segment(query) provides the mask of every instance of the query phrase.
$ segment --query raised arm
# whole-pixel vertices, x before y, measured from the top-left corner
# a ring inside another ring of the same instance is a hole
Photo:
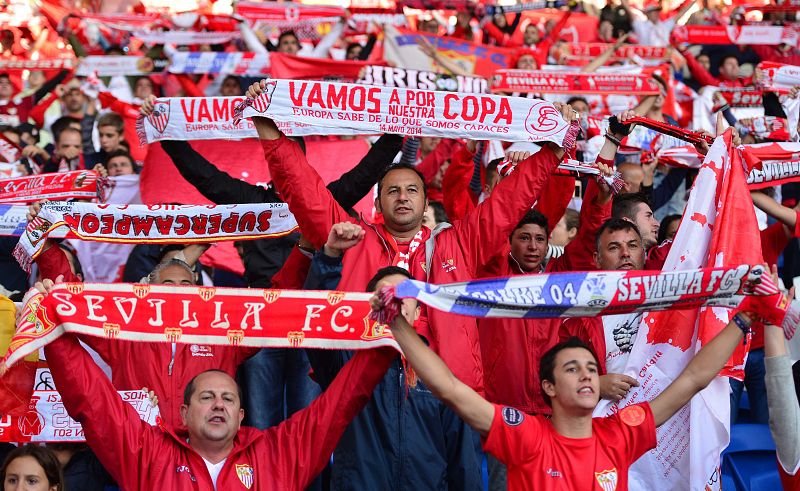
[[[450,160],[450,164],[444,174],[442,180],[443,204],[446,213],[450,221],[463,219],[467,214],[475,208],[475,202],[472,191],[468,188],[474,172],[473,154],[466,148],[458,148],[453,154]]]
[[[330,50],[342,35],[344,31],[344,21],[342,20],[333,25],[330,30],[318,43],[314,48],[310,57],[317,58],[327,58]]]
[[[758,191],[752,191],[751,195],[754,205],[762,211],[783,223],[791,230],[795,230],[797,223],[797,212],[793,209],[782,205],[773,198],[762,192]]]
[[[108,378],[80,345],[77,339],[69,334],[65,334],[44,348],[54,381],[61,395],[63,404],[70,416],[82,425],[87,442],[103,465],[121,486],[135,490],[145,483],[140,483],[140,476],[144,475],[142,453],[149,434],[149,425],[141,420],[136,411],[121,399]]]
[[[457,378],[450,370],[440,357],[429,348],[403,316],[398,315],[392,323],[391,328],[393,336],[402,349],[405,357],[420,378],[436,397],[453,409],[465,422],[482,436],[486,436],[490,430],[494,414],[494,406]],[[374,309],[383,307],[376,295],[371,301]]]
[[[329,461],[331,455],[343,433],[352,420],[367,404],[376,386],[383,378],[393,359],[398,355],[393,348],[377,348],[360,351],[345,365],[329,387],[308,407],[298,412],[278,426],[264,431],[275,433],[275,446],[273,450],[277,452],[290,448],[306,450],[293,452],[284,452],[284,457],[290,460],[296,481],[295,489],[303,489],[318,475]]]
[[[778,460],[785,471],[793,476],[800,466],[800,409],[794,384],[790,382],[793,378],[792,362],[787,352],[784,333],[782,329],[775,326],[765,326],[765,348],[766,386],[769,409],[769,422],[772,435],[776,445]]]

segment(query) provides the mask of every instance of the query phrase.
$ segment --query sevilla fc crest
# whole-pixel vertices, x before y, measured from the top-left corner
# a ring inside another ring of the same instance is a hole
[[[199,296],[205,301],[207,302],[208,301],[215,296],[216,287],[199,287],[198,292]]]
[[[327,298],[328,303],[332,306],[334,306],[341,302],[344,298],[344,292],[332,291],[328,293]]]
[[[274,80],[270,80],[266,82],[266,86],[264,90],[265,91],[253,100],[253,107],[259,112],[265,112],[270,106],[272,97],[276,87],[277,82]]]
[[[140,299],[143,299],[149,295],[150,291],[150,284],[133,284],[133,292],[136,297]]]
[[[152,114],[147,117],[152,126],[157,129],[160,133],[164,133],[168,123],[170,112],[170,104],[165,101],[156,101],[154,104],[154,108]]]
[[[254,481],[254,471],[253,467],[247,464],[236,464],[235,468],[237,476],[242,484],[248,489],[252,488]]]
[[[267,289],[263,291],[263,295],[265,300],[268,304],[275,303],[273,302],[277,301],[280,296],[280,290],[275,290]]]
[[[615,491],[617,487],[618,478],[616,469],[611,469],[599,473],[595,472],[596,479],[601,488],[605,491]]]
[[[545,137],[557,133],[567,125],[556,108],[550,103],[542,101],[533,104],[525,121],[525,128],[532,136],[539,137]]]

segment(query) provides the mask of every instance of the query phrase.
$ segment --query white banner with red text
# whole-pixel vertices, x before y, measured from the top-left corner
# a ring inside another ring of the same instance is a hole
[[[136,76],[149,75],[156,70],[154,62],[151,58],[140,56],[125,56],[95,55],[93,56],[88,56],[82,59],[76,71],[76,75],[83,76],[88,76],[95,74],[102,77],[107,76]]]
[[[22,415],[14,416],[8,414],[0,416],[0,442],[12,442],[16,443],[31,442],[84,442],[85,438],[81,425],[70,417],[62,403],[60,394],[54,390],[35,390],[31,398],[26,412]],[[143,421],[151,425],[155,425],[159,412],[158,407],[153,407],[146,393],[140,390],[117,391],[121,399],[131,405]]]
[[[297,229],[297,223],[285,203],[240,204],[224,205],[102,205],[78,202],[50,202],[43,204],[38,216],[29,222],[13,253],[23,268],[29,269],[31,261],[37,257],[48,238],[74,238],[105,242],[128,243],[201,243],[236,240],[249,240],[287,235]]]

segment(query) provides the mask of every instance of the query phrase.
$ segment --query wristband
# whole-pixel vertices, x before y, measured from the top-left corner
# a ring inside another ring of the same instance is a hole
[[[744,337],[743,340],[743,344],[746,344],[747,339],[747,335],[753,331],[750,328],[752,321],[750,320],[746,320],[745,317],[741,312],[737,312],[731,319],[742,332]]]
[[[619,134],[626,136],[630,134],[631,128],[631,124],[625,124],[620,122],[616,116],[611,116],[608,121],[609,121],[609,133],[616,135]]]
[[[607,132],[604,136],[607,140],[619,147],[621,146],[621,141],[614,136],[608,133]]]

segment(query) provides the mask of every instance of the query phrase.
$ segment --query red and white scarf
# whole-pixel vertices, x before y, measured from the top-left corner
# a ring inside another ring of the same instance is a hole
[[[617,73],[594,73],[558,72],[535,70],[502,69],[495,72],[491,89],[495,93],[510,93],[514,92],[527,93],[586,94],[594,94],[657,95],[660,91],[658,84],[649,75]]]
[[[579,128],[578,124],[569,125],[551,103],[540,100],[480,94],[468,94],[311,81],[269,80],[265,92],[255,99],[247,99],[237,106],[235,118],[259,116],[273,118],[286,135],[308,135],[312,134],[343,135],[375,134],[386,132],[417,136],[538,142],[550,141],[565,147],[573,147]],[[231,123],[231,103],[243,98],[170,98],[157,100],[152,115],[137,120],[137,132],[142,144],[162,140],[188,140],[256,137],[253,123],[236,119]]]
[[[205,287],[182,287],[144,284],[97,284],[67,283],[57,285],[48,296],[38,293],[30,296],[23,307],[16,333],[0,368],[1,372],[67,332],[130,341],[188,343],[258,347],[349,349],[366,349],[389,345],[399,350],[387,327],[369,320],[371,294],[327,291],[272,290]]]
[[[536,142],[550,141],[564,147],[573,147],[579,128],[577,124],[569,125],[551,103],[542,100],[491,95],[452,93],[324,82],[312,82],[288,80],[269,80],[263,93],[254,99],[248,99],[237,107],[236,117],[266,117],[278,121],[290,121],[313,125],[329,134],[367,134],[387,132],[418,136]]]
[[[25,270],[29,269],[32,260],[38,257],[47,238],[76,238],[95,241],[125,243],[203,243],[236,240],[248,240],[284,236],[297,229],[297,224],[287,205],[282,203],[219,205],[102,205],[78,202],[48,202],[43,205],[37,217],[29,222],[14,251],[14,256]]]
[[[617,48],[612,56],[616,58],[629,59],[637,57],[644,59],[669,61],[669,47],[664,47],[626,44]],[[579,43],[569,43],[565,45],[569,56],[595,58],[606,52],[613,45],[609,43]]]
[[[15,203],[27,203],[44,199],[57,200],[102,198],[105,187],[105,180],[99,177],[97,173],[93,171],[82,170],[59,173],[41,174],[0,180],[0,203],[8,204]]]
[[[369,65],[364,68],[362,75],[357,82],[361,84],[416,89],[471,93],[486,93],[488,89],[488,81],[484,78],[478,77],[452,76],[429,71],[400,68],[396,67]]]
[[[76,71],[76,75],[83,76],[89,76],[93,74],[96,76],[135,76],[150,75],[155,69],[154,61],[150,58],[142,56],[126,56],[96,55],[83,58],[80,65]]]
[[[132,33],[132,36],[148,44],[171,44],[182,45],[205,44],[223,44],[240,37],[239,31],[225,32],[210,32],[188,31],[137,31]]]
[[[53,59],[39,59],[35,60],[25,59],[10,59],[0,60],[0,71],[44,70],[67,69],[72,69],[76,60],[69,58],[55,58]]]
[[[723,45],[735,44],[740,45],[775,45],[786,44],[797,48],[798,42],[798,31],[792,26],[753,25],[735,26],[713,25],[687,25],[674,27],[673,34],[678,42],[686,42],[690,44]]]
[[[14,163],[19,161],[21,157],[21,150],[19,146],[10,140],[6,137],[0,133],[0,157],[4,163]]]
[[[781,93],[787,93],[794,87],[800,85],[800,67],[791,65],[773,62],[761,62],[757,67],[761,72],[763,76],[759,82],[760,87],[765,90]]]

